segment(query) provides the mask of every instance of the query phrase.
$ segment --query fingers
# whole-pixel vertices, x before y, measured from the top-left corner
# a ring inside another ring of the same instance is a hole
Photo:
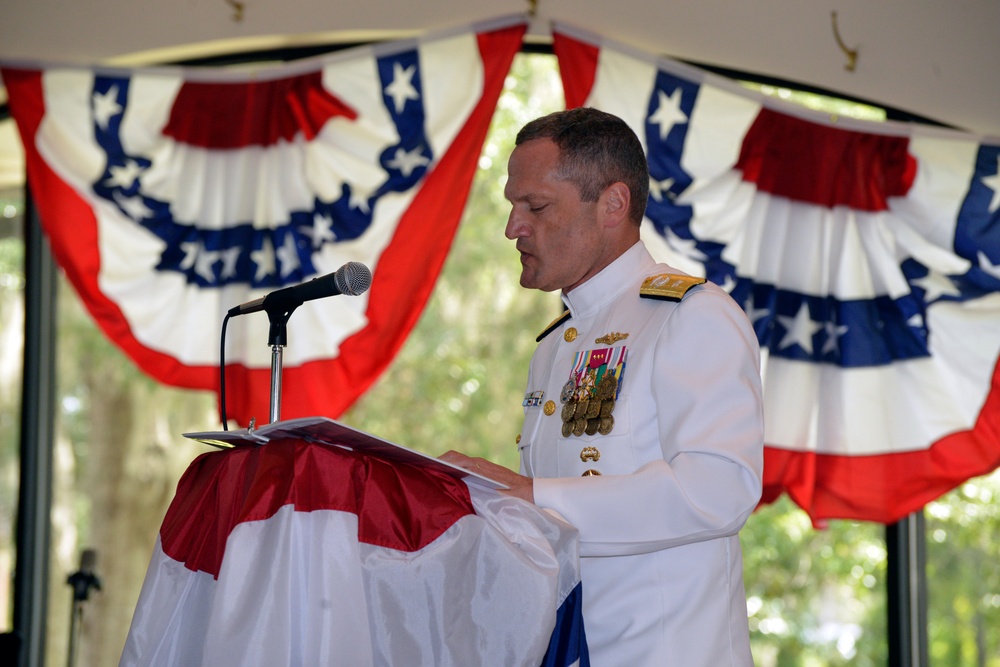
[[[470,457],[460,452],[451,450],[438,457],[441,460],[454,465],[467,469],[475,465],[476,461]]]

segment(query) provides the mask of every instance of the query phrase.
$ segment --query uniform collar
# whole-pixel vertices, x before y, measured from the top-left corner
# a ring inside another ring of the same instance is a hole
[[[597,274],[568,293],[560,296],[574,318],[587,317],[629,290],[636,291],[636,279],[649,273],[657,264],[645,247],[644,243],[640,240]]]

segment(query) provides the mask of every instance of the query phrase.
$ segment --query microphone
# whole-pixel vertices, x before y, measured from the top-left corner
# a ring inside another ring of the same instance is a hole
[[[94,572],[97,558],[96,550],[89,548],[82,552],[80,560],[80,566],[78,571],[73,573],[67,578],[67,582],[73,589],[73,599],[78,602],[86,601],[89,597],[89,593],[91,589],[101,590],[101,582]]]
[[[364,264],[357,262],[348,262],[333,273],[322,276],[303,283],[274,291],[261,298],[253,300],[232,308],[227,312],[230,317],[262,311],[290,311],[306,301],[329,296],[341,295],[354,296],[362,294],[370,288],[372,278],[370,270]]]

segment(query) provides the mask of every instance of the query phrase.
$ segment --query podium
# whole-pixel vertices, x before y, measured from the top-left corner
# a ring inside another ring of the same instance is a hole
[[[588,665],[583,625],[576,529],[530,504],[501,494],[496,483],[323,418],[271,424],[259,430],[191,435],[220,448],[198,456],[181,478],[160,530],[121,659],[121,665],[230,665],[272,667],[306,665],[467,667],[475,665]]]

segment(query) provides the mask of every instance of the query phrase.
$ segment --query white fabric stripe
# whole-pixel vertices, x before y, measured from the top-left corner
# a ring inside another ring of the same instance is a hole
[[[319,195],[339,197],[343,177],[324,183],[318,191],[310,186],[321,182],[307,173],[308,144],[299,135],[292,143],[282,140],[269,147],[253,146],[230,150],[211,150],[179,143],[165,139],[151,152],[140,154],[154,159],[154,164],[142,177],[143,193],[171,203],[171,212],[176,222],[204,229],[224,229],[235,224],[252,224],[255,228],[266,229],[287,223],[290,210],[307,211],[313,208],[314,198]]]
[[[975,166],[978,146],[973,140],[946,139],[916,135],[910,141],[910,153],[918,162],[917,176],[907,196],[890,199],[890,209],[893,214],[889,221],[891,229],[902,249],[910,256],[940,274],[963,274],[969,269],[969,262],[952,252],[959,210],[968,192]]]
[[[635,130],[646,151],[644,131],[648,104],[656,77],[656,69],[652,64],[631,58],[613,50],[601,49],[593,86],[584,106],[595,106],[619,117]]]
[[[891,208],[894,212],[906,218],[916,231],[936,245],[947,248],[952,246],[959,210],[968,190],[975,169],[978,144],[970,138],[964,139],[948,139],[916,135],[910,139],[909,152],[918,162],[916,177],[907,197],[893,199]]]
[[[641,238],[652,256],[665,263],[681,271],[691,275],[704,277],[705,273],[704,264],[676,250],[667,242],[666,238],[659,233],[647,218],[643,222],[640,231]]]
[[[422,80],[428,134],[435,154],[435,159],[439,159],[461,129],[483,93],[485,78],[476,33],[468,33],[420,45],[421,67],[425,73]],[[466,64],[465,68],[457,67],[456,63]]]
[[[555,590],[557,609],[580,582],[578,531],[555,513],[541,509],[532,504],[521,503],[490,489],[474,484],[467,484],[474,507],[478,515],[493,528],[503,534],[507,540],[528,556],[530,560],[549,571],[553,562],[558,565],[558,583]]]
[[[887,221],[891,214],[860,212],[841,207],[826,209],[758,192],[739,233],[742,237],[732,241],[736,247],[726,257],[735,261],[738,275],[752,277],[758,282],[813,296],[833,296],[841,300],[864,299],[885,295],[897,297],[910,293],[910,288],[900,270],[898,252]]]
[[[351,513],[330,511],[297,512],[288,504],[268,520],[242,523],[229,536],[208,623],[203,665],[270,665],[276,667],[325,664],[374,665],[361,557],[357,536],[357,516]]]
[[[83,195],[89,190],[90,183],[100,177],[104,170],[103,151],[89,140],[93,135],[90,107],[91,103],[90,93],[95,76],[89,71],[68,70],[51,70],[45,72],[42,78],[42,90],[47,110],[36,135],[36,145],[42,157],[65,181]]]
[[[385,176],[378,159],[382,149],[399,141],[389,113],[382,103],[382,87],[375,58],[358,58],[334,63],[323,69],[323,86],[360,116],[353,120],[342,117],[331,119],[322,129],[314,141],[306,143],[306,178],[312,188],[326,201],[339,198],[342,184],[347,180],[358,187],[358,194],[366,197],[384,181]]]
[[[697,191],[707,181],[711,182],[729,172],[738,160],[745,135],[760,112],[761,106],[756,100],[709,85],[701,85],[692,111],[681,165],[685,171],[695,179],[690,190]]]
[[[206,638],[207,626],[217,584],[211,574],[195,572],[165,555],[158,536],[138,600],[119,665],[131,667],[146,667],[174,665],[196,666],[202,664],[202,648]]]

